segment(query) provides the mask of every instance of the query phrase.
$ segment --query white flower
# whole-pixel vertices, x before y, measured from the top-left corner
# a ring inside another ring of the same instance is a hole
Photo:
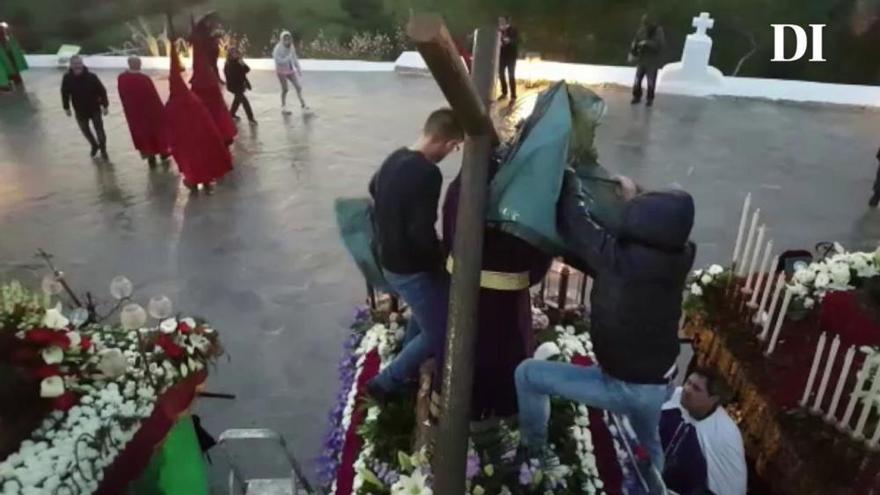
[[[710,274],[714,276],[722,274],[724,272],[724,268],[720,265],[716,264],[714,264],[710,266],[708,270],[709,274]]]
[[[805,297],[808,293],[808,289],[803,285],[799,283],[795,283],[795,284],[788,286],[788,288],[794,296]]]
[[[42,350],[41,354],[45,363],[50,365],[54,364],[58,364],[62,362],[64,358],[64,352],[60,347],[56,346],[51,346]]]
[[[177,329],[178,323],[173,317],[168,319],[164,320],[160,323],[160,330],[162,333],[169,334],[174,333]]]
[[[803,304],[803,305],[805,309],[809,309],[813,308],[815,303],[814,299],[808,297],[804,299]]]
[[[703,274],[703,270],[702,269],[698,269],[693,272],[693,276],[696,278],[698,278]]]
[[[819,289],[826,288],[830,284],[831,280],[830,276],[826,272],[821,272],[816,275],[814,286]]]
[[[186,376],[189,374],[189,369],[185,363],[183,363],[180,365],[180,369],[181,375],[185,377]]]
[[[556,343],[552,342],[545,342],[538,347],[535,351],[534,356],[535,359],[543,360],[547,360],[555,356],[559,355],[561,351],[559,347]]]
[[[390,488],[393,495],[433,495],[433,490],[426,485],[427,478],[419,471],[415,471],[411,476],[401,476],[399,480]]]
[[[64,384],[63,379],[59,376],[51,376],[42,380],[40,386],[40,396],[43,398],[55,398],[64,394]]]
[[[713,278],[710,274],[705,274],[700,278],[700,282],[704,285],[708,285],[712,283],[713,282]]]
[[[690,293],[693,295],[698,297],[703,295],[703,291],[701,287],[697,284],[695,283],[690,286]]]
[[[850,281],[851,275],[850,268],[847,264],[843,263],[836,263],[831,266],[831,278],[833,282],[837,285],[842,286],[846,286]]]
[[[70,342],[70,350],[79,350],[82,341],[81,336],[79,333],[80,332],[73,331],[65,333]]]
[[[210,348],[211,344],[209,340],[201,335],[196,334],[192,334],[189,338],[193,346],[201,352],[206,352]]]
[[[805,285],[809,284],[815,280],[816,276],[815,271],[809,268],[805,268],[797,271],[794,275],[795,280],[800,283]]]
[[[123,375],[128,370],[128,362],[123,352],[116,348],[100,350],[99,357],[99,362],[97,367],[104,377],[112,379]]]
[[[43,325],[51,329],[57,330],[66,328],[70,323],[68,319],[63,315],[60,301],[55,307],[47,310],[43,320]]]

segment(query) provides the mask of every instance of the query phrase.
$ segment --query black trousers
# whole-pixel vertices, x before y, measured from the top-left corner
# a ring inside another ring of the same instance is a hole
[[[878,167],[876,173],[873,189],[875,195],[880,196],[880,158],[878,158]],[[878,152],[878,155],[880,155],[880,152]]]
[[[515,72],[517,59],[514,57],[501,57],[499,60],[499,77],[501,85],[502,96],[507,96],[508,92],[508,80],[509,82],[511,98],[516,98],[516,79]]]
[[[106,135],[104,129],[102,116],[100,110],[92,115],[88,115],[84,116],[78,115],[76,117],[77,122],[85,138],[93,148],[98,148],[102,150],[106,150]],[[94,126],[96,137],[92,133],[90,123]]]
[[[246,114],[249,120],[253,122],[254,118],[251,106],[244,92],[239,93],[234,93],[234,99],[230,109],[231,114],[235,116],[238,110],[239,106],[243,106]]]
[[[643,65],[639,65],[636,72],[636,76],[633,88],[633,95],[634,99],[641,99],[642,95],[642,81],[647,75],[647,101],[653,101],[655,94],[656,81],[658,73],[658,67],[652,67],[650,68]]]

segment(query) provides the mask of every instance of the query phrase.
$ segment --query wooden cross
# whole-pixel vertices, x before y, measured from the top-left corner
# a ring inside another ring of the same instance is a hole
[[[416,46],[467,135],[462,163],[460,199],[453,250],[455,268],[452,275],[445,359],[442,376],[443,395],[440,407],[440,416],[433,459],[434,494],[465,494],[466,467],[475,347],[477,332],[478,305],[486,209],[488,165],[493,145],[498,142],[498,134],[490,118],[489,107],[493,89],[498,46],[498,35],[495,26],[477,29],[473,73],[470,77],[441,17],[437,15],[412,16],[406,31]]]

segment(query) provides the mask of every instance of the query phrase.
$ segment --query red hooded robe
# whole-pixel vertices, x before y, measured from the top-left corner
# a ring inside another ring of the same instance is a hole
[[[193,76],[191,80],[192,90],[205,104],[211,114],[224,141],[227,145],[232,143],[237,133],[237,129],[223,97],[219,82],[220,82],[216,65],[219,49],[216,38],[211,34],[202,29],[194,28],[190,39],[193,49]]]
[[[220,178],[232,169],[231,155],[207,107],[186,85],[181,74],[182,70],[176,49],[172,43],[170,78],[170,96],[165,108],[165,118],[172,154],[187,184],[209,183]]]
[[[118,76],[118,90],[135,148],[145,155],[169,155],[168,141],[165,130],[164,113],[164,106],[150,76],[141,73],[125,72]]]

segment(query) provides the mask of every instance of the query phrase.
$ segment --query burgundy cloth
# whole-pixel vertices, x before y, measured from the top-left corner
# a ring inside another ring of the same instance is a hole
[[[349,427],[345,434],[344,445],[336,480],[336,495],[352,495],[355,472],[354,465],[360,452],[363,442],[358,432],[366,416],[366,407],[364,407],[364,399],[367,382],[378,374],[381,361],[377,352],[373,350],[366,356],[362,370],[357,379],[357,391],[356,404]]]
[[[237,133],[237,129],[225,102],[221,89],[217,66],[217,61],[219,50],[217,39],[203,30],[195,30],[190,39],[193,49],[193,76],[191,82],[192,90],[202,101],[209,111],[225,144],[231,144]]]
[[[115,495],[127,493],[129,484],[139,478],[148,465],[153,456],[181,415],[189,410],[196,397],[196,388],[206,380],[208,374],[203,370],[190,376],[165,392],[158,399],[152,415],[144,421],[136,434],[110,466],[106,468],[97,495]]]
[[[165,118],[172,154],[187,185],[195,185],[201,183],[207,184],[219,179],[232,169],[232,159],[228,148],[225,144],[210,113],[204,103],[186,86],[181,74],[182,69],[173,43],[172,46],[170,77],[170,96],[165,109]]]
[[[872,346],[880,345],[880,325],[873,316],[866,311],[859,302],[859,295],[857,291],[846,291],[844,292],[831,292],[826,295],[821,306],[820,321],[823,329],[840,336],[842,346],[854,345],[859,346],[865,345]]]
[[[118,76],[118,91],[135,148],[145,155],[165,155],[169,154],[168,140],[165,131],[164,106],[151,78],[143,73],[124,72]]]
[[[480,292],[478,311],[478,332],[475,357],[471,416],[474,420],[515,415],[518,410],[514,374],[517,366],[534,352],[535,345],[532,324],[530,294],[528,289],[516,291],[501,291],[482,288]],[[522,240],[490,226],[484,232],[483,269],[507,273],[530,272],[530,284],[540,283],[549,268],[552,259]],[[448,187],[443,207],[443,237],[448,253],[453,248],[460,192],[460,174]]]

